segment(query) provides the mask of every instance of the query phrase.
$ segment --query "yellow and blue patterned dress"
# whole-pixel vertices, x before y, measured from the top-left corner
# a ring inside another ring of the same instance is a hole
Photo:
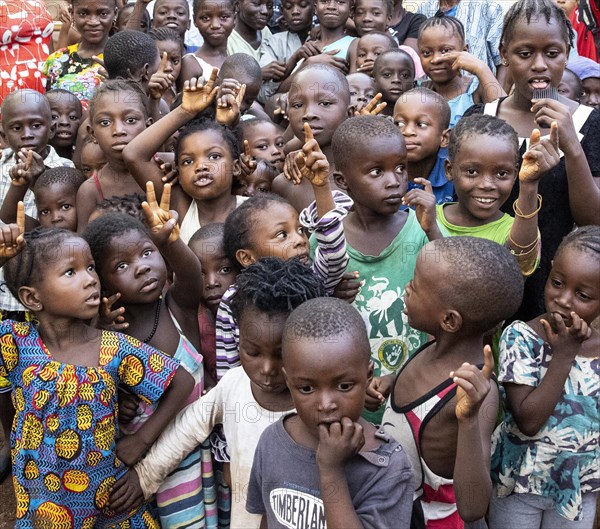
[[[127,468],[116,456],[117,418],[117,386],[123,384],[145,401],[153,402],[159,399],[169,384],[178,366],[177,361],[132,337],[108,331],[102,332],[98,367],[65,364],[55,361],[43,343],[35,326],[29,323],[19,323],[8,320],[0,323],[0,387],[9,383],[12,388],[12,398],[16,413],[11,435],[13,479],[17,502],[16,528],[51,527],[55,529],[78,529],[111,527],[158,528],[157,522],[145,507],[127,515],[116,515],[105,508],[112,485],[126,472]]]

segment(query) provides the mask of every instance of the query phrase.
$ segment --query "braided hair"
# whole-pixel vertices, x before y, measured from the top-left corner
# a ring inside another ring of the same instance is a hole
[[[464,27],[461,21],[456,18],[451,16],[440,15],[436,15],[425,20],[419,29],[418,36],[419,40],[426,29],[437,27],[443,27],[451,31],[453,35],[456,35],[464,45],[465,41],[465,34]]]
[[[584,227],[579,227],[572,231],[564,237],[555,254],[555,258],[567,248],[573,248],[596,257],[596,259],[600,261],[600,226],[582,226]]]

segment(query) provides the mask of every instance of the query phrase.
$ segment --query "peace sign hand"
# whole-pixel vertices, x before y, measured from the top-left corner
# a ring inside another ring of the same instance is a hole
[[[244,149],[244,153],[240,154],[240,164],[243,175],[246,177],[250,175],[255,171],[257,166],[257,162],[255,158],[251,154],[248,140],[243,140]]]
[[[146,184],[146,192],[147,200],[142,203],[142,207],[145,215],[147,225],[149,226],[151,235],[153,240],[158,247],[174,243],[179,239],[180,231],[177,221],[177,213],[170,209],[170,204],[171,184],[164,184],[160,205],[158,204],[153,183],[149,181]]]
[[[519,174],[519,181],[535,182],[539,180],[543,175],[556,166],[560,161],[558,125],[554,120],[551,124],[550,136],[541,139],[541,134],[539,129],[534,129],[531,134],[529,148],[524,154]]]
[[[481,371],[477,366],[464,362],[457,370],[450,372],[449,376],[457,385],[455,414],[459,421],[473,418],[477,415],[482,404],[489,392],[491,387],[491,378],[493,373],[494,361],[490,345],[484,346],[484,365]]]
[[[172,87],[175,80],[173,75],[164,71],[168,58],[167,52],[163,52],[160,65],[157,71],[151,77],[148,86],[149,95],[153,99],[157,100],[161,99],[165,92]]]
[[[359,110],[355,110],[354,114],[355,116],[370,115],[376,116],[386,108],[387,102],[379,103],[382,97],[382,93],[377,93],[366,106]]]
[[[219,88],[214,86],[217,77],[218,69],[213,67],[211,75],[206,83],[202,83],[202,79],[193,78],[185,81],[183,91],[181,108],[194,116],[206,109],[213,101]]]
[[[24,238],[25,226],[25,217],[24,202],[18,202],[17,211],[16,224],[4,225],[0,226],[0,267],[8,260],[14,257],[24,249],[26,243]]]

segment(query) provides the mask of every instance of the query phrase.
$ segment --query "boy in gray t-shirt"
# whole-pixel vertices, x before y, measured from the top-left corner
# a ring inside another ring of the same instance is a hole
[[[310,527],[334,529],[367,528],[379,529],[389,527],[404,529],[410,526],[413,492],[413,475],[409,461],[401,446],[361,417],[368,383],[372,375],[370,363],[370,348],[364,323],[359,313],[346,302],[333,298],[317,298],[304,303],[293,312],[286,322],[282,345],[284,371],[297,413],[288,415],[264,430],[255,453],[246,506],[248,512],[265,515],[269,529]]]

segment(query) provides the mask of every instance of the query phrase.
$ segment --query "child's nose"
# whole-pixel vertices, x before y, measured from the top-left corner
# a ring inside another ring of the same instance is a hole
[[[322,412],[329,413],[337,409],[337,404],[331,392],[327,391],[322,391],[319,398],[318,407],[318,411]]]
[[[205,284],[206,288],[210,289],[217,288],[221,286],[219,276],[216,272],[209,272],[205,277]]]
[[[534,57],[532,65],[532,69],[535,71],[544,71],[548,68],[547,67],[546,61],[544,56],[542,53],[538,53],[534,55]]]

